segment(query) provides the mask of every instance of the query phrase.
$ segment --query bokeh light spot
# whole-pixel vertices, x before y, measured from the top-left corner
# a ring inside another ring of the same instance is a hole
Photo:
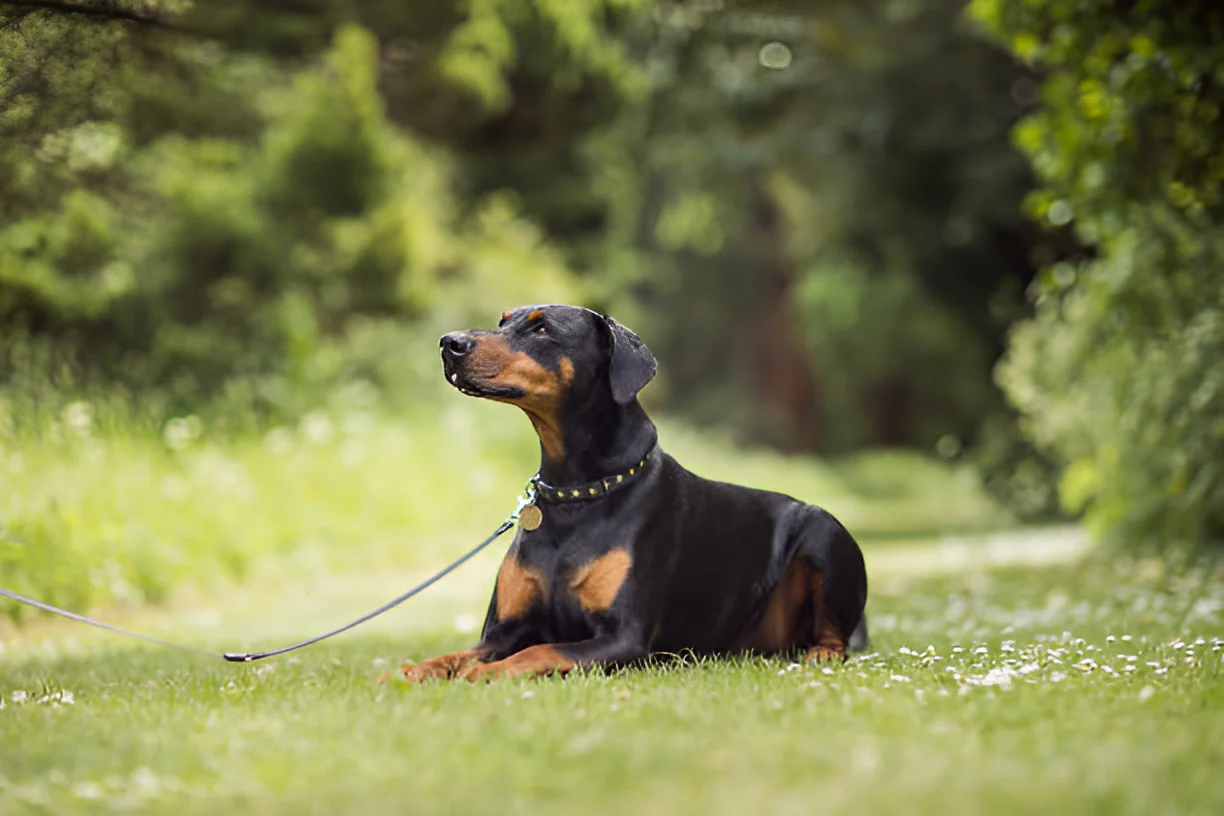
[[[792,53],[788,46],[779,42],[770,42],[761,47],[758,57],[760,64],[765,67],[776,70],[783,70],[790,66],[792,59]]]

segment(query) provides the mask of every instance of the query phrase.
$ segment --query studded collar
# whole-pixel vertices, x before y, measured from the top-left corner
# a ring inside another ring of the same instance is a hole
[[[659,448],[656,443],[639,462],[620,472],[609,475],[597,480],[581,484],[556,487],[536,479],[537,500],[542,502],[557,503],[564,503],[594,499],[607,494],[635,480],[656,455]]]

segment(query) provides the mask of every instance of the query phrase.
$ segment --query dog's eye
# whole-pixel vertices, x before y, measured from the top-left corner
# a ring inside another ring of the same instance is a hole
[[[547,328],[548,327],[542,324],[534,328],[533,332],[538,335],[546,335],[549,333]]]

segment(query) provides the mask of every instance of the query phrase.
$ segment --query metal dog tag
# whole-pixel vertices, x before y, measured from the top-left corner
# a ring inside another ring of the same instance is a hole
[[[532,504],[524,507],[520,514],[519,519],[520,526],[527,531],[534,531],[542,524],[542,512],[537,505]]]

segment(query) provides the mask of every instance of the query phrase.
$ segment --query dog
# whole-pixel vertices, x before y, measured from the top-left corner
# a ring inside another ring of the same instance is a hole
[[[543,304],[504,312],[496,330],[451,332],[439,340],[445,378],[465,395],[516,405],[526,413],[539,437],[541,457],[535,500],[520,516],[519,527],[498,573],[479,642],[473,648],[401,667],[403,678],[416,682],[452,678],[479,680],[566,672],[576,668],[614,669],[664,655],[801,654],[814,661],[844,660],[849,649],[866,647],[867,575],[860,547],[829,512],[782,494],[708,480],[691,473],[660,449],[656,430],[637,397],[658,371],[655,356],[635,333],[610,318],[581,307]]]

